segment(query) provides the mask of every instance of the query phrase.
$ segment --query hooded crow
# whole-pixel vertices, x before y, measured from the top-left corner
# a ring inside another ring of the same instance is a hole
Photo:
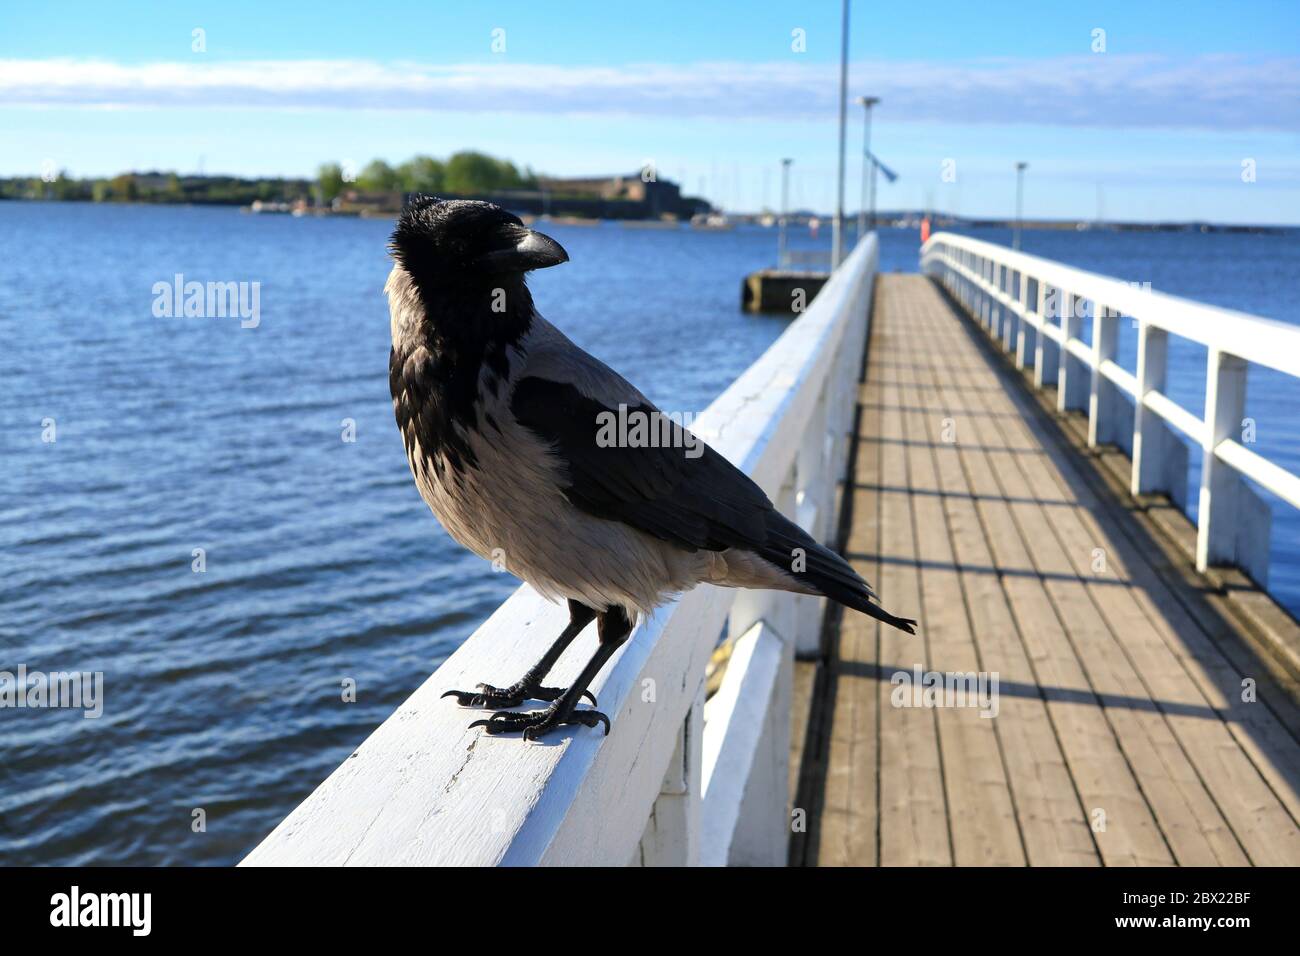
[[[526,272],[567,262],[568,255],[555,240],[525,227],[518,217],[491,203],[418,197],[402,212],[390,242],[394,264],[385,286],[391,317],[390,387],[394,410],[415,482],[423,498],[451,536],[479,556],[498,562],[551,600],[567,600],[571,621],[539,662],[511,686],[447,691],[465,707],[509,708],[531,699],[551,703],[546,709],[523,713],[502,711],[472,724],[492,734],[516,731],[531,739],[566,723],[610,727],[605,714],[577,706],[597,673],[629,635],[637,615],[700,583],[822,595],[912,634],[915,621],[892,616],[872,600],[876,595],[848,564],[780,513],[750,478],[663,414],[624,378],[573,343],[537,312],[525,281]],[[598,649],[569,689],[544,686],[543,680],[567,646],[593,618],[598,622]],[[600,439],[600,422],[631,411],[663,424],[672,439],[633,447]]]

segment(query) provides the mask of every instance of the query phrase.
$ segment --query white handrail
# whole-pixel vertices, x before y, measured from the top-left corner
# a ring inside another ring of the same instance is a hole
[[[1121,393],[1134,400],[1131,489],[1134,495],[1172,488],[1168,457],[1181,462],[1167,426],[1172,426],[1202,447],[1202,465],[1198,525],[1197,566],[1202,571],[1212,564],[1235,564],[1247,570],[1262,586],[1267,583],[1269,541],[1267,508],[1240,478],[1246,477],[1300,509],[1300,478],[1242,445],[1247,361],[1300,377],[1300,327],[1187,300],[968,237],[940,231],[921,247],[922,270],[933,275],[1014,354],[1017,368],[1033,367],[1035,385],[1058,385],[1058,408],[1087,407],[1090,445],[1127,439],[1116,398]],[[1165,393],[1167,340],[1169,334],[1199,343],[1208,348],[1205,413],[1202,418],[1178,405]],[[1121,314],[1137,320],[1139,332],[1138,370],[1134,376],[1115,362],[1116,323]],[[1093,342],[1085,343],[1078,335],[1085,302],[1092,302]],[[1090,378],[1086,396],[1079,387],[1081,367]]]
[[[244,860],[244,865],[367,864],[784,864],[789,837],[788,760],[793,659],[796,645],[816,646],[822,600],[778,592],[735,591],[704,585],[650,615],[592,686],[614,726],[609,737],[580,726],[531,743],[466,728],[480,714],[438,697],[447,688],[512,680],[565,625],[566,613],[525,586],[516,591],[434,674]],[[856,384],[866,338],[878,251],[872,234],[841,264],[803,315],[697,419],[694,431],[758,482],[782,510],[824,541],[836,526],[836,483],[844,474]],[[720,691],[704,705],[705,668],[724,629],[736,641]],[[564,685],[595,649],[593,627],[575,641],[548,682]]]

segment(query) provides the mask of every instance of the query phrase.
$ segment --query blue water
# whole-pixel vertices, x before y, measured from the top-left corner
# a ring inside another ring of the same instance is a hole
[[[234,863],[358,745],[517,585],[446,538],[414,490],[392,416],[387,388],[386,221],[248,216],[224,209],[0,203],[0,669],[103,671],[105,713],[95,721],[67,709],[0,709],[0,864]],[[740,278],[774,260],[775,234],[758,228],[719,233],[550,225],[573,261],[535,276],[532,285],[541,311],[670,411],[700,411],[774,340],[786,323],[739,313]],[[1280,318],[1300,284],[1295,241],[1252,237],[1027,234],[1026,249],[1173,292]],[[260,325],[244,329],[237,318],[155,317],[153,287],[180,272],[189,280],[260,282]],[[1251,412],[1259,417],[1260,451],[1296,468],[1300,441],[1293,418],[1252,377]],[[916,234],[885,232],[882,269],[916,269]],[[1283,549],[1285,593],[1298,605],[1297,554]],[[342,681],[356,681],[356,702],[343,702]],[[355,423],[355,442],[342,441],[345,419]],[[197,548],[205,551],[206,571],[192,570]]]

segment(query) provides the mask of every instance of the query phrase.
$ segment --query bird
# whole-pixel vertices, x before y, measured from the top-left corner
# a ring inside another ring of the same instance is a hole
[[[553,238],[527,227],[518,216],[490,202],[412,196],[396,222],[388,247],[393,264],[385,285],[391,332],[389,377],[394,413],[418,492],[450,536],[465,548],[509,571],[549,600],[567,602],[569,623],[541,658],[512,684],[445,692],[462,706],[496,711],[470,724],[490,734],[515,733],[530,740],[566,725],[611,728],[588,687],[643,614],[701,583],[821,595],[911,634],[917,622],[885,612],[869,585],[839,556],[778,511],[756,482],[658,408],[617,372],[575,344],[538,312],[526,281],[527,273],[568,262],[568,253]],[[568,645],[595,619],[598,648],[569,688],[548,687],[543,682]],[[597,423],[634,412],[665,425],[670,442],[603,441]],[[527,700],[549,705],[540,710],[516,710]]]

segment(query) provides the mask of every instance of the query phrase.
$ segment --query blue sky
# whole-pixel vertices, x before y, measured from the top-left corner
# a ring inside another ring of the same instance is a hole
[[[752,209],[778,202],[778,160],[794,157],[793,196],[797,204],[829,209],[834,197],[839,4],[829,0],[794,2],[527,3],[491,2],[347,4],[139,3],[113,9],[102,3],[6,4],[0,10],[0,175],[33,174],[49,163],[85,176],[148,168],[306,176],[324,159],[364,162],[476,147],[557,175],[631,171],[652,160],[660,173],[731,208]],[[858,1],[851,24],[850,93],[882,96],[873,125],[874,150],[902,176],[880,192],[882,206],[933,206],[972,215],[1005,215],[1013,197],[1015,160],[1029,161],[1025,205],[1029,215],[1118,218],[1300,223],[1300,2],[1287,2],[871,4]],[[858,197],[861,112],[852,108],[849,205]],[[194,52],[194,30],[202,29],[205,50]]]

